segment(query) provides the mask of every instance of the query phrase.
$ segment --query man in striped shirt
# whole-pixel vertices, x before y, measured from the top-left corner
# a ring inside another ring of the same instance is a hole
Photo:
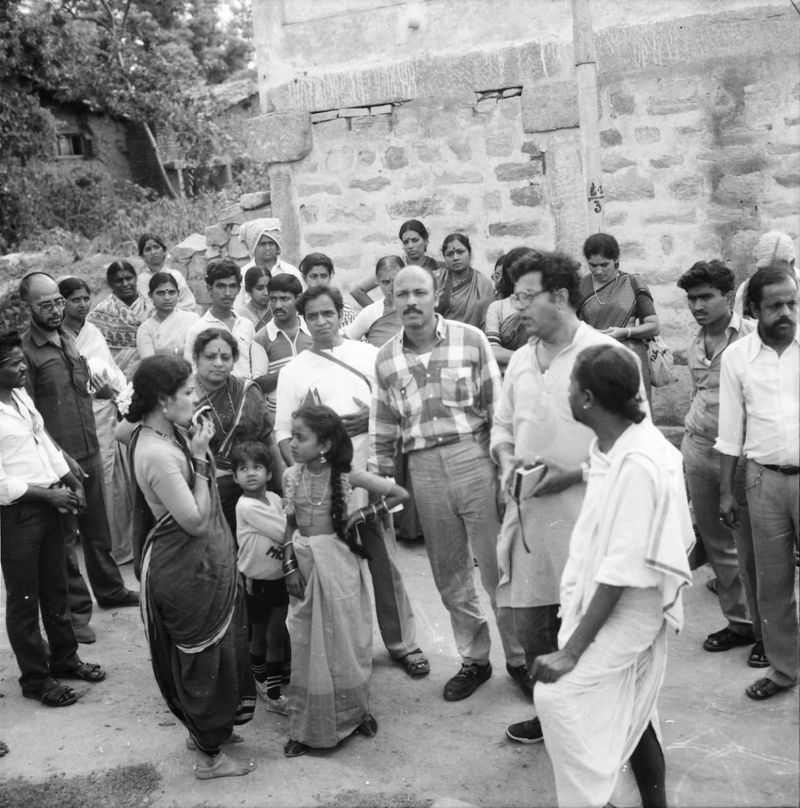
[[[524,668],[524,654],[515,636],[510,610],[495,608],[495,592],[498,582],[496,544],[499,527],[496,499],[496,471],[488,452],[491,421],[501,386],[499,370],[485,335],[472,326],[443,319],[434,312],[438,296],[433,276],[419,267],[408,267],[400,271],[394,281],[394,302],[404,329],[381,348],[376,361],[376,379],[370,415],[370,469],[387,476],[394,474],[396,446],[408,456],[408,465],[435,583],[449,612],[462,667],[444,687],[444,700],[455,701],[468,697],[491,676],[489,626],[479,604],[474,581],[473,557],[477,560],[482,582],[494,609],[510,672]]]

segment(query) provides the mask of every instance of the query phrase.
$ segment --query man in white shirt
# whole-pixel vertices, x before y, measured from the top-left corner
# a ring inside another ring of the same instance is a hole
[[[619,346],[618,341],[578,320],[575,310],[580,300],[580,266],[564,254],[536,254],[517,263],[510,274],[515,285],[511,298],[530,337],[528,344],[514,352],[507,366],[500,403],[491,430],[491,453],[498,463],[507,504],[498,542],[499,583],[496,594],[498,607],[511,607],[517,637],[525,652],[525,680],[536,657],[556,651],[559,625],[560,581],[569,550],[570,535],[581,508],[586,488],[582,470],[589,458],[589,448],[594,435],[591,429],[573,418],[569,402],[570,376],[581,350],[594,345]],[[547,465],[547,473],[530,497],[516,502],[509,494],[517,468],[539,462]],[[510,725],[505,733],[518,743],[536,743],[543,739],[538,717]],[[647,400],[642,386],[640,390],[643,402]]]
[[[255,330],[253,323],[235,312],[233,306],[241,286],[241,274],[238,266],[233,260],[224,258],[211,261],[207,266],[205,279],[212,303],[210,309],[188,330],[183,357],[193,363],[194,343],[197,335],[208,328],[225,328],[236,338],[239,348],[239,357],[234,365],[233,374],[245,379],[253,379],[268,373],[268,362],[266,354],[261,346],[254,344]]]
[[[340,416],[353,443],[353,469],[366,471],[368,447],[369,399],[375,384],[375,363],[377,349],[365,343],[345,340],[340,335],[343,302],[340,292],[332,287],[315,287],[307,290],[298,300],[298,310],[303,317],[314,343],[285,366],[278,377],[275,433],[279,448],[288,466],[294,463],[290,449],[292,414],[309,398],[331,408]],[[414,616],[397,561],[396,538],[390,521],[384,527],[370,521],[360,524],[359,535],[370,557],[369,566],[374,585],[376,611],[382,638],[392,658],[400,662],[410,676],[424,676],[430,671],[429,662],[416,644]],[[356,488],[350,500],[351,511],[367,504],[367,493]]]
[[[746,490],[752,529],[758,587],[757,600],[762,626],[764,649],[770,664],[765,676],[744,689],[750,699],[765,700],[797,684],[800,677],[797,605],[794,588],[795,572],[794,554],[800,522],[800,346],[797,331],[798,284],[793,275],[781,269],[770,267],[759,269],[749,281],[746,304],[757,319],[757,330],[727,348],[723,356],[720,384],[719,432],[715,447],[721,454],[720,517],[732,530],[738,526],[739,514],[733,486],[737,461],[742,452],[747,459]]]
[[[67,591],[65,542],[60,513],[76,512],[86,506],[83,487],[71,470],[63,454],[46,432],[42,416],[24,389],[27,368],[19,336],[13,332],[0,335],[0,534],[0,561],[7,592],[6,624],[9,641],[21,671],[20,683],[24,697],[37,699],[47,706],[58,707],[74,704],[78,697],[71,688],[60,683],[56,677],[97,682],[105,678],[105,672],[97,665],[82,662],[77,653],[77,642],[71,625]],[[40,617],[49,645],[49,657],[41,638],[39,627]]]

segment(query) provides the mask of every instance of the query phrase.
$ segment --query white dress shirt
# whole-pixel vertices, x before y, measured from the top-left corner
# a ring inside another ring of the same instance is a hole
[[[48,488],[69,472],[69,467],[60,450],[45,431],[43,419],[29,395],[23,388],[12,390],[12,398],[16,406],[0,402],[0,505],[10,505],[24,495],[30,486]]]
[[[723,454],[737,457],[744,453],[745,457],[762,464],[789,466],[800,466],[800,343],[796,332],[793,340],[780,355],[775,350],[764,344],[757,330],[728,347],[722,356],[719,401],[719,429],[715,448]]]

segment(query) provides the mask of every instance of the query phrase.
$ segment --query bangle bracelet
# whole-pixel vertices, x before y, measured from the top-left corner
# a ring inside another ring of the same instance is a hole
[[[196,471],[195,476],[196,478],[204,480],[208,482],[210,479],[209,477],[204,475],[197,472]]]
[[[631,337],[631,329],[629,326],[627,329],[627,339],[630,339]]]

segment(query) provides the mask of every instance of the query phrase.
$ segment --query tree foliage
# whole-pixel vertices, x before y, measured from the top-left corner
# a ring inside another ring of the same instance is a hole
[[[226,152],[226,137],[215,125],[215,113],[201,87],[223,80],[248,63],[251,54],[249,7],[244,0],[227,4],[235,14],[227,26],[221,25],[214,0],[10,0],[0,3],[0,202],[7,203],[9,183],[19,185],[17,173],[35,159],[51,154],[55,141],[54,121],[47,110],[52,103],[78,103],[92,111],[136,123],[149,135],[168,132],[185,160],[201,175],[215,154]],[[9,239],[9,223],[0,211],[0,238]]]

